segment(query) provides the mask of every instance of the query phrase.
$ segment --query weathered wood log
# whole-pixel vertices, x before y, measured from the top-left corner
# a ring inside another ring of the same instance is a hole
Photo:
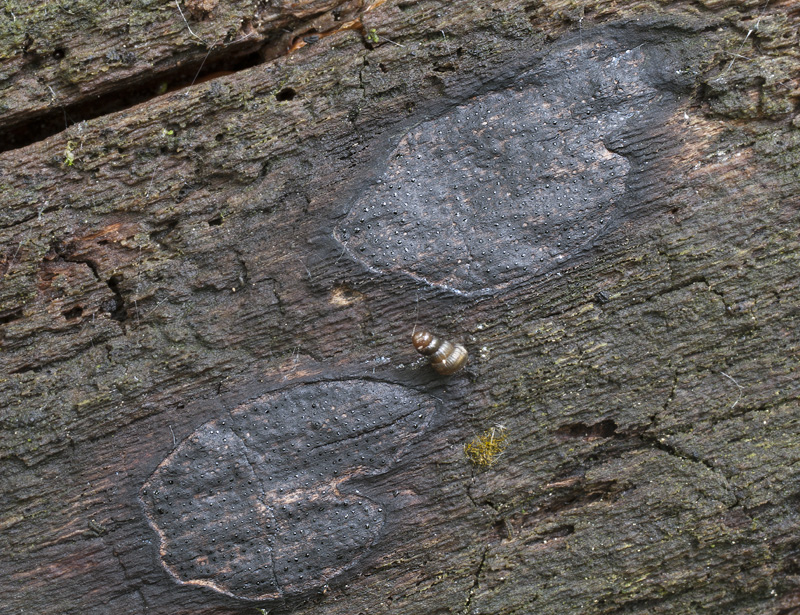
[[[793,2],[610,3],[606,2],[271,2],[268,7],[195,0],[122,6],[88,1],[66,5],[5,3],[0,119],[9,136],[0,159],[0,423],[1,596],[9,613],[711,613],[791,613],[800,608],[798,369],[800,254],[799,10]],[[466,345],[469,366],[448,378],[435,373],[409,342],[416,325]]]

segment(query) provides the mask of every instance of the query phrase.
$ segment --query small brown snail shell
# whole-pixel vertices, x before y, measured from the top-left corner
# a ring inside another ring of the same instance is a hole
[[[458,371],[467,363],[468,353],[464,346],[441,339],[427,331],[415,331],[412,336],[413,345],[420,354],[430,357],[430,364],[436,372],[442,375],[451,375]]]

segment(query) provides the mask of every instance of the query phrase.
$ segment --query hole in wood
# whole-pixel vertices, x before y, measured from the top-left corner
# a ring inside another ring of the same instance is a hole
[[[0,313],[0,325],[9,323],[22,318],[23,314],[22,308],[14,308]]]
[[[290,87],[286,87],[279,91],[275,96],[276,100],[280,102],[289,101],[293,100],[296,97],[297,93],[294,89]]]
[[[62,312],[63,317],[67,320],[71,320],[80,318],[83,313],[83,309],[80,305]]]

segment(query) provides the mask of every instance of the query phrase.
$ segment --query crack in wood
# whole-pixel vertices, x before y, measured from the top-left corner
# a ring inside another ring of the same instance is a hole
[[[468,592],[464,607],[463,606],[462,615],[469,615],[469,610],[475,593],[479,587],[481,574],[486,563],[490,547],[488,546],[482,550],[480,562],[479,562],[474,575],[473,583]]]
[[[347,31],[355,31],[361,34],[364,44],[369,48],[359,15],[374,8],[376,4],[364,8],[358,3],[344,1],[332,9],[298,18],[288,14],[268,30],[253,37],[255,31],[250,24],[246,34],[230,42],[208,42],[194,34],[187,20],[186,25],[192,35],[208,49],[205,53],[189,54],[188,60],[179,57],[170,61],[166,69],[154,68],[146,73],[139,74],[106,88],[101,94],[92,90],[90,98],[81,98],[67,104],[60,104],[55,93],[51,90],[53,104],[38,111],[25,114],[24,119],[10,122],[5,126],[5,138],[0,145],[0,153],[28,146],[46,139],[65,130],[73,125],[125,110],[180,90],[243,71],[288,55],[323,38]],[[136,63],[136,56],[131,52],[121,55],[113,51],[107,53],[107,62]],[[62,47],[54,52],[53,59],[62,60],[66,53]],[[318,30],[321,24],[327,24],[327,29]],[[278,100],[289,100],[294,97],[282,99],[276,95]]]

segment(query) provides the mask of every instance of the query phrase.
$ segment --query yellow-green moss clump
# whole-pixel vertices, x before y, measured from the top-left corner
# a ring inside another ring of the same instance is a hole
[[[505,429],[502,427],[494,427],[482,434],[475,436],[471,441],[464,445],[464,453],[473,465],[484,467],[488,467],[494,464],[498,456],[502,453],[506,446],[506,440]]]

